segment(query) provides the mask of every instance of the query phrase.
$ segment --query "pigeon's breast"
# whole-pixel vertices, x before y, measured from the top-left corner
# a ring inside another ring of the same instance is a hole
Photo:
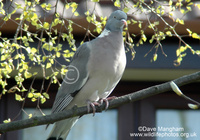
[[[125,68],[126,62],[126,57],[123,42],[122,36],[119,36],[118,40],[111,40],[108,36],[103,38],[97,39],[95,39],[95,42],[89,45],[91,50],[90,57],[88,64],[89,78],[91,81],[93,77],[95,77],[94,84],[99,85],[97,86],[94,85],[96,90],[98,90],[99,96],[107,96],[104,94],[109,94],[117,84],[121,78]]]

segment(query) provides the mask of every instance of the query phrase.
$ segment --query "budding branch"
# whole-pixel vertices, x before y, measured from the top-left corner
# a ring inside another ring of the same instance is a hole
[[[76,106],[71,109],[66,111],[65,111],[49,115],[38,117],[33,117],[29,119],[26,119],[3,124],[0,124],[0,134],[5,132],[17,130],[31,127],[36,126],[48,124],[51,124],[57,121],[58,121],[72,117],[79,116],[81,116],[88,113],[87,107],[76,107]],[[170,86],[170,82],[166,82],[166,83],[161,84],[150,87],[142,90],[125,95],[114,99],[109,102],[109,108],[107,109],[111,109],[122,105],[125,104],[139,100],[161,93],[172,90]],[[186,75],[177,79],[173,80],[179,87],[196,81],[200,79],[200,71],[189,75]],[[104,104],[100,106],[96,106],[96,112],[102,112],[105,108],[105,102]],[[92,109],[89,113],[93,113]]]

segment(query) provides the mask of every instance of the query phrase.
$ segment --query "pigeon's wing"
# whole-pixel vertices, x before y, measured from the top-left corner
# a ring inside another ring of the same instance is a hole
[[[88,74],[87,67],[88,62],[90,55],[90,49],[87,44],[89,43],[84,43],[79,47],[75,53],[69,66],[68,65],[68,70],[63,81],[61,86],[58,91],[55,101],[53,105],[52,112],[53,113],[59,112],[66,108],[68,105],[85,84],[87,82],[89,73]]]

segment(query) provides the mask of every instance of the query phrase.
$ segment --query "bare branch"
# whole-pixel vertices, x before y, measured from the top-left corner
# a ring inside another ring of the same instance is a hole
[[[65,119],[72,117],[79,116],[83,115],[88,113],[87,111],[87,107],[83,107],[77,108],[79,107],[73,107],[72,109],[58,113],[53,114],[40,117],[32,117],[31,119],[27,119],[23,120],[15,121],[9,123],[3,124],[0,125],[0,133],[4,133],[8,131],[12,131],[26,128],[35,126],[48,124]],[[125,104],[139,100],[161,93],[172,90],[170,86],[170,82],[167,82],[162,84],[153,86],[136,92],[122,96],[110,101],[109,104],[109,109],[111,109],[122,105]],[[200,72],[198,72],[188,75],[186,75],[177,79],[173,80],[173,82],[177,84],[179,87],[193,82],[199,80],[200,80]],[[96,112],[101,112],[104,110],[105,106],[105,104],[101,105],[103,106],[96,106]],[[92,109],[89,113],[93,113]]]

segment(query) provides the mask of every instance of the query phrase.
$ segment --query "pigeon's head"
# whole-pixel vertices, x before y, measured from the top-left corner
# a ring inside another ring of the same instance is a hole
[[[107,21],[105,28],[108,30],[113,31],[121,31],[123,30],[123,26],[127,24],[126,19],[127,21],[127,17],[126,13],[122,12],[124,11],[118,10],[116,11],[114,11],[110,16]]]

